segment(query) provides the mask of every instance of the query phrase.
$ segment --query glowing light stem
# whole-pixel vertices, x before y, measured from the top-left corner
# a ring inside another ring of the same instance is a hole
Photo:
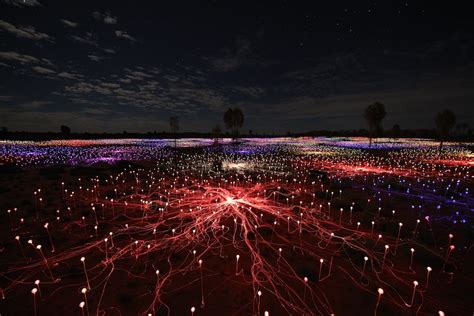
[[[386,257],[389,247],[389,245],[385,245],[384,256],[383,255],[382,267],[381,265],[382,269],[383,269]]]
[[[98,225],[97,213],[96,212],[95,207],[92,207],[92,212],[93,210],[95,220],[95,224]]]
[[[377,239],[372,249],[375,249],[378,243],[382,237],[382,236],[383,235],[379,234]]]
[[[366,257],[365,255],[364,260],[363,267],[361,273],[361,277],[360,279],[362,280],[364,276],[366,266],[368,259],[367,255]]]
[[[104,239],[105,245],[105,260],[108,261],[108,239],[106,238]]]
[[[85,302],[83,301],[81,302],[80,302],[79,306],[81,309],[81,315],[84,316],[85,316],[84,312]]]
[[[396,255],[397,250],[400,237],[401,229],[403,225],[404,224],[400,222],[399,225],[398,234],[397,232],[397,237],[395,245],[394,253],[392,254]]]
[[[259,290],[257,293],[257,315],[260,315],[260,304],[262,292]]]
[[[41,296],[40,281],[40,280],[37,280],[34,282],[38,290],[39,295],[41,299],[42,294]]]
[[[413,305],[416,292],[416,289],[418,285],[418,282],[417,281],[413,281],[413,290],[411,300],[411,302],[409,306],[412,306]]]
[[[240,255],[237,254],[236,257],[236,269],[235,274],[237,275],[239,274],[238,269],[238,267]]]
[[[44,261],[46,267],[50,276],[51,280],[54,281],[54,278],[51,270],[50,269],[48,262],[42,251],[42,249],[41,245],[37,245],[37,247],[36,247],[38,250],[41,256]]]
[[[319,275],[318,280],[321,281],[322,268],[324,260],[324,259],[321,258],[320,260]]]
[[[450,245],[448,251],[446,255],[442,269],[444,271],[448,260],[451,253],[455,248],[455,246],[454,245]]]
[[[384,290],[382,288],[378,288],[378,296],[376,305],[374,313],[374,316],[378,315],[377,314],[377,310],[380,303],[381,297],[384,293]]]
[[[81,292],[82,292],[84,296],[84,300],[86,309],[86,312],[87,316],[89,316],[88,304],[87,295],[87,288],[82,288]]]
[[[33,302],[34,312],[34,316],[38,315],[37,314],[36,299],[36,292],[38,291],[37,288],[33,288],[31,291],[31,292],[33,295]]]
[[[307,277],[304,277],[304,289],[303,302],[307,301],[306,300],[306,293],[307,289],[306,291],[308,279]]]
[[[413,238],[417,237],[416,236],[418,226],[420,222],[420,221],[421,220],[417,219],[415,227],[413,234]]]
[[[428,289],[429,283],[429,279],[430,273],[432,270],[432,268],[428,266],[427,268],[426,283],[426,289]]]
[[[111,248],[112,248],[116,247],[114,245],[113,238],[113,234],[114,233],[110,232],[109,233],[111,244]]]
[[[205,306],[204,294],[203,283],[203,278],[202,265],[202,261],[201,259],[198,261],[199,265],[200,272],[201,278],[201,308],[204,308]]]
[[[20,251],[26,262],[28,262],[29,261],[26,256],[20,241],[20,236],[16,236],[15,238],[19,246],[20,250]]]
[[[88,276],[86,267],[85,262],[85,257],[81,257],[81,261],[83,265],[84,271],[86,278],[88,290],[91,290],[91,288]]]
[[[55,252],[55,248],[54,245],[49,229],[49,223],[46,223],[44,226],[45,230],[46,229],[49,239],[52,249],[51,252]]]

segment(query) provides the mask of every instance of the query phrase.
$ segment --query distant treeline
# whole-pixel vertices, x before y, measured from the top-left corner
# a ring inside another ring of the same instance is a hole
[[[178,133],[161,132],[133,133],[124,132],[120,133],[64,133],[46,132],[0,131],[0,139],[5,140],[22,140],[39,141],[65,139],[103,139],[126,138],[143,138],[147,139],[160,138],[167,138],[171,139],[178,138],[217,138],[215,137],[223,138],[232,137],[232,134],[227,132],[217,135],[210,133],[184,132]],[[337,137],[349,137],[353,136],[366,137],[370,135],[369,131],[362,129],[360,130],[340,130],[336,131],[324,130],[318,130],[301,133],[294,133],[290,132],[282,133],[256,133],[251,131],[240,133],[238,137],[245,138],[272,137],[314,137],[318,136]],[[428,129],[409,129],[400,131],[385,130],[378,137],[401,138],[422,138],[437,139],[439,136],[436,130]],[[474,134],[471,128],[466,133],[460,134],[452,133],[449,140],[456,141],[474,141]]]
[[[380,132],[379,137],[398,138],[420,138],[437,139],[439,138],[439,134],[436,130],[432,129],[408,129],[404,130],[402,129],[400,130],[385,130]],[[318,136],[341,137],[359,136],[360,137],[369,137],[370,133],[368,130],[363,129],[359,130],[348,130],[330,131],[324,130],[312,131],[305,133],[297,134],[303,136]],[[474,141],[474,133],[472,128],[465,133],[459,134],[453,132],[450,136],[450,140],[461,141]]]

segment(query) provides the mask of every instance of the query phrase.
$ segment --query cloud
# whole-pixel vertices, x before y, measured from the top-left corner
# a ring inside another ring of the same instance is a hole
[[[120,84],[112,83],[101,83],[101,86],[112,89],[115,89],[120,88]]]
[[[3,20],[0,20],[0,30],[13,34],[18,37],[26,38],[39,41],[41,40],[45,40],[52,41],[52,38],[48,35],[47,34],[36,31],[34,27],[30,26],[21,26],[17,27],[14,25],[10,23]]]
[[[54,103],[50,101],[42,101],[34,100],[32,101],[26,102],[24,103],[19,105],[21,108],[31,110],[40,108],[46,105]]]
[[[193,69],[188,69],[186,75],[176,73],[174,69],[159,71],[155,68],[147,69],[143,67],[135,67],[131,69],[125,68],[122,75],[111,75],[112,80],[93,79],[83,80],[66,85],[62,91],[57,91],[56,95],[64,97],[75,103],[105,102],[103,104],[127,107],[132,107],[148,111],[169,110],[183,114],[195,113],[203,109],[214,111],[219,111],[225,106],[229,106],[229,99],[225,92],[214,88],[208,87],[201,81],[201,77],[195,75]],[[165,77],[176,79],[162,82]],[[159,72],[159,77],[154,73]]]
[[[16,53],[17,52],[8,51],[10,52],[0,52],[0,58],[5,60],[18,62],[22,64],[37,63],[41,62],[38,58],[28,55]]]
[[[109,24],[113,25],[117,23],[117,18],[110,15],[105,15],[103,20],[105,24]]]
[[[83,76],[82,76],[78,74],[70,73],[66,72],[62,72],[57,74],[58,77],[70,79],[74,80],[78,80],[82,79]]]
[[[155,76],[148,74],[140,70],[136,70],[126,69],[125,70],[127,73],[126,77],[129,79],[138,81],[142,81],[148,79],[146,78],[151,78]]]
[[[12,96],[4,96],[0,95],[0,102],[3,101],[10,101],[14,99],[14,97]]]
[[[252,98],[256,98],[264,96],[266,94],[266,90],[263,88],[255,86],[255,87],[235,86],[236,87],[232,87],[232,89],[239,93],[244,94],[242,95],[250,97]]]
[[[31,68],[35,71],[41,74],[52,74],[56,73],[56,72],[50,69],[38,66],[34,66],[36,67]]]
[[[234,48],[227,47],[221,50],[221,52],[215,56],[204,56],[203,59],[210,64],[215,71],[222,72],[227,72],[235,70],[246,64],[251,56],[252,51],[251,44],[248,40],[244,39],[240,39],[236,41]]]
[[[19,7],[30,7],[41,6],[41,4],[36,0],[2,0],[1,2]]]
[[[183,88],[174,88],[170,89],[170,94],[177,99],[184,102],[184,104],[189,107],[193,107],[197,104],[204,106],[211,110],[219,111],[228,106],[229,102],[226,96],[218,90],[210,88],[192,87],[185,87]]]
[[[74,40],[84,44],[86,44],[97,47],[98,45],[97,40],[96,42],[95,35],[91,32],[87,32],[85,35],[85,36],[80,37],[82,36],[75,35],[71,36]]]
[[[89,56],[88,54],[88,58],[92,60],[92,61],[96,61],[97,62],[102,60],[106,58],[95,55],[90,54]]]
[[[50,69],[48,67],[55,67],[53,63],[49,59],[43,58],[37,58],[29,55],[21,54],[14,52],[0,52],[0,59],[6,60],[10,62],[16,62],[22,65],[29,65],[34,66],[30,69],[36,72],[45,75],[50,75],[55,73],[55,71]],[[28,71],[20,70],[20,73],[30,73],[29,68]],[[12,69],[15,69],[14,64]]]
[[[78,23],[70,21],[71,20],[61,19],[60,20],[61,22],[67,26],[75,28],[76,27],[79,25]]]
[[[116,18],[118,17],[114,16],[109,12],[102,13],[97,11],[94,11],[92,14],[93,17],[97,20],[101,21],[106,24],[113,25],[115,25],[116,24],[118,19]]]
[[[122,38],[129,40],[133,42],[134,42],[138,41],[127,33],[127,32],[119,30],[117,30],[116,29],[115,34],[117,37]]]

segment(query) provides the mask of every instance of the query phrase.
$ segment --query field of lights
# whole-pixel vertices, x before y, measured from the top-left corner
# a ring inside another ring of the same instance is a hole
[[[318,138],[304,139],[275,138],[271,139],[244,139],[234,145],[227,139],[215,146],[212,140],[180,139],[175,148],[173,140],[73,140],[41,142],[0,141],[0,315],[177,315],[181,316],[246,315],[472,315],[474,311],[474,225],[474,156],[472,144],[448,143],[440,153],[437,142],[421,139],[379,139],[370,149],[365,138]]]

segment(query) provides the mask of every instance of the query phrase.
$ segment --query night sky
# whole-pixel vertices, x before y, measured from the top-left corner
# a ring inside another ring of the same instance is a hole
[[[10,130],[57,131],[62,123],[79,132],[140,132],[169,130],[168,117],[177,115],[180,119],[181,130],[208,132],[217,123],[221,124],[224,111],[230,107],[240,107],[245,113],[244,131],[285,133],[325,129],[358,129],[366,127],[361,111],[369,104],[379,100],[386,105],[387,115],[383,126],[388,129],[397,122],[402,128],[434,128],[433,117],[440,109],[449,108],[457,114],[458,123],[474,124],[474,18],[464,1],[308,1],[313,5],[305,5],[298,1],[90,1],[0,0],[0,124]]]

